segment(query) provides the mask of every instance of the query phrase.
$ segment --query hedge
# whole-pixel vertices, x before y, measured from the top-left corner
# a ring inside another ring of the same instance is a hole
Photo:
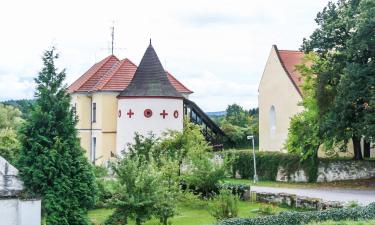
[[[277,152],[256,152],[256,162],[258,178],[261,180],[275,181],[277,176],[278,169],[280,166],[284,168],[287,174],[291,174],[299,169],[303,169],[308,176],[310,182],[316,181],[317,173],[317,164],[310,160],[302,161],[300,156],[293,154],[289,154]],[[253,155],[252,151],[236,150],[231,150],[220,153],[223,155],[228,167],[230,167],[231,173],[234,178],[237,171],[243,179],[249,179],[253,178],[254,171],[253,166]]]
[[[375,219],[375,202],[367,206],[363,207],[359,206],[354,208],[330,209],[322,211],[298,212],[283,212],[277,215],[269,216],[265,217],[249,218],[244,218],[230,219],[219,222],[217,225],[282,225],[299,225],[306,224],[312,222],[318,222],[330,220],[336,221],[349,220],[366,220]]]

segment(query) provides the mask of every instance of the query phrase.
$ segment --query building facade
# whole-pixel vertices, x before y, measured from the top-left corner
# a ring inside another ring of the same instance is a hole
[[[167,129],[182,130],[183,100],[193,93],[173,76],[164,70],[150,42],[139,67],[138,67],[128,59],[120,60],[114,55],[109,56],[94,65],[84,74],[69,86],[68,90],[72,97],[72,105],[75,109],[78,119],[77,128],[82,147],[86,150],[87,156],[93,163],[100,164],[121,153],[132,140],[135,132],[146,135],[150,131],[158,135]]]
[[[259,86],[258,92],[259,116],[259,149],[262,151],[280,151],[284,149],[284,144],[287,137],[290,120],[292,116],[302,111],[304,108],[297,104],[302,101],[301,91],[299,85],[302,83],[301,76],[294,68],[295,65],[299,64],[303,57],[303,53],[298,51],[278,50],[275,44],[271,49]]]

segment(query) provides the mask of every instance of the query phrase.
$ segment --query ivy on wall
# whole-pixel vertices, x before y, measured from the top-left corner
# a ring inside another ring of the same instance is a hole
[[[281,166],[284,169],[288,176],[293,173],[300,169],[303,169],[308,177],[309,182],[316,182],[318,166],[316,162],[308,160],[303,161],[299,155],[293,154],[288,154],[277,152],[256,152],[256,159],[257,173],[260,180],[264,180],[275,181],[277,176],[278,170]],[[253,155],[252,151],[238,150],[230,150],[223,153],[224,159],[233,177],[238,173],[242,178],[247,179],[251,179],[254,174]]]

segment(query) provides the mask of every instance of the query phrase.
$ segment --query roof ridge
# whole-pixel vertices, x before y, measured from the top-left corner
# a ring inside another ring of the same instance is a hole
[[[109,69],[106,73],[98,82],[94,87],[93,89],[95,90],[99,90],[103,88],[105,86],[121,67],[124,62],[123,60],[119,60],[119,61],[112,65],[111,69]]]
[[[93,71],[92,72],[90,76],[89,76],[80,83],[78,87],[74,88],[75,89],[71,91],[73,92],[77,90],[83,86],[94,74],[98,72],[99,69],[113,57],[114,57],[118,60],[117,56],[111,55],[109,56],[108,56],[104,59],[96,63],[79,78],[75,81],[77,82],[72,83],[69,87],[71,87],[82,78],[83,78],[85,74],[89,72],[90,70],[96,66],[99,66]],[[98,65],[100,64],[101,66]]]
[[[129,58],[126,58],[122,60],[127,61],[137,67],[138,67],[136,64],[132,62]]]
[[[294,50],[282,49],[277,50],[280,51],[285,51],[299,53],[303,53],[303,51],[298,50]]]
[[[275,44],[274,46],[276,53],[277,56],[282,66],[282,67],[290,80],[295,88],[296,88],[297,91],[300,95],[302,98],[302,93],[293,79],[291,75],[287,69],[285,64],[280,55],[279,52],[283,50],[278,50],[277,46]]]

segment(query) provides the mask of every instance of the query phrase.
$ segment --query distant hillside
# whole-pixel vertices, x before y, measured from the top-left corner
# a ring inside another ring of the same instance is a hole
[[[218,111],[216,112],[207,112],[205,113],[209,116],[225,116],[226,115],[226,111]]]
[[[1,103],[5,105],[10,105],[14,107],[19,109],[22,113],[22,116],[25,117],[28,113],[30,108],[33,104],[36,101],[34,100],[27,99],[24,99],[20,100],[9,100],[1,102],[0,103]]]

